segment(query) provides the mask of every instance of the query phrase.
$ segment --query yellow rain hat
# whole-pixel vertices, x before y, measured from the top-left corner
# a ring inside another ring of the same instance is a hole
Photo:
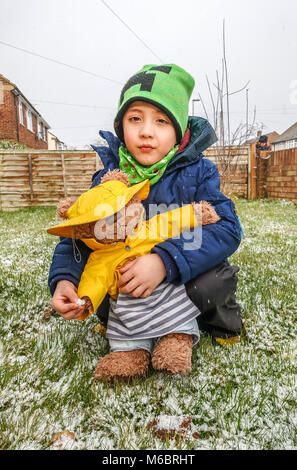
[[[121,181],[108,181],[97,186],[83,193],[67,211],[69,220],[46,230],[49,234],[72,238],[72,227],[77,225],[89,223],[111,216],[123,208],[133,197],[137,193],[142,200],[147,199],[150,189],[149,179],[129,187]]]

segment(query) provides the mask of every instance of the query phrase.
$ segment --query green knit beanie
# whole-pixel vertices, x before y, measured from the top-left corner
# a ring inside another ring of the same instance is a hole
[[[129,79],[122,90],[118,106],[118,112],[115,119],[114,124],[115,131],[120,140],[124,143],[122,120],[125,113],[132,102],[137,101],[144,101],[152,104],[156,106],[167,115],[174,125],[177,139],[177,143],[180,143],[187,127],[188,117],[188,107],[190,98],[195,84],[195,80],[190,74],[180,67],[174,64],[167,64],[165,65],[146,65],[138,72]]]

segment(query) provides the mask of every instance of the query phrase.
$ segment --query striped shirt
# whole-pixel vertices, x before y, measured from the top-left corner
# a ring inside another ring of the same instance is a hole
[[[198,316],[200,312],[187,295],[186,290],[184,285],[176,286],[170,283],[164,282],[157,287],[149,297],[145,298],[137,298],[133,297],[129,294],[120,293],[117,300],[110,298],[110,309],[107,328],[107,338],[123,340],[130,339],[142,339],[159,337],[167,334]]]

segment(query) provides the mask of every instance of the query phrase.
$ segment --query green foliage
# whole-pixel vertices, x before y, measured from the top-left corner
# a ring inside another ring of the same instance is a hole
[[[5,139],[0,141],[0,149],[7,150],[13,149],[16,150],[21,150],[29,148],[24,144],[23,144]]]

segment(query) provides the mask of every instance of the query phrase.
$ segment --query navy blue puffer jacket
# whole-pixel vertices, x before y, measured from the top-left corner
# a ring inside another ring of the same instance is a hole
[[[163,212],[175,206],[167,207],[173,204],[180,206],[195,201],[206,200],[214,206],[221,219],[218,223],[201,227],[186,233],[181,237],[167,240],[154,247],[152,251],[160,255],[166,268],[167,276],[166,281],[176,284],[183,284],[224,261],[235,252],[241,242],[241,227],[234,207],[234,203],[220,192],[220,181],[217,167],[201,153],[217,140],[213,129],[207,120],[197,117],[189,117],[189,126],[191,134],[191,140],[187,147],[172,159],[160,180],[150,188],[149,197],[143,202],[147,219],[153,216],[158,212]],[[76,241],[81,253],[81,259],[79,263],[74,259],[72,240],[68,238],[61,238],[55,249],[49,275],[48,283],[52,296],[58,280],[69,280],[77,286],[91,250],[82,241]],[[100,131],[100,135],[107,141],[109,147],[93,147],[101,158],[104,168],[93,175],[92,187],[99,184],[103,175],[108,171],[119,167],[118,149],[122,142],[110,132]]]

